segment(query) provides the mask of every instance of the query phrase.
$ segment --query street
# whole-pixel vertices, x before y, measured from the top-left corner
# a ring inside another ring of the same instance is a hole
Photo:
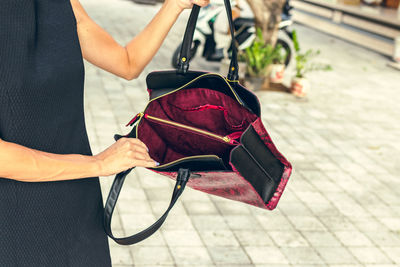
[[[299,25],[295,25],[303,49],[312,48],[321,50],[320,60],[332,65],[333,71],[310,73],[311,90],[306,98],[300,99],[288,93],[276,92],[256,92],[262,104],[262,119],[277,147],[295,168],[276,211],[268,211],[213,196],[187,188],[162,227],[154,236],[134,246],[120,246],[110,240],[113,266],[190,266],[203,267],[210,266],[305,267],[318,266],[341,267],[390,267],[400,266],[400,94],[400,72],[386,66],[388,59],[376,53]],[[189,10],[179,18],[159,52],[137,80],[127,81],[101,70],[86,62],[85,113],[89,137],[94,155],[114,142],[114,133],[125,134],[131,129],[124,125],[145,106],[148,98],[145,81],[146,75],[153,70],[169,69],[172,54],[182,38]],[[152,224],[168,206],[174,181],[141,168],[133,171],[126,180],[113,221],[113,229],[119,236],[133,234]],[[160,7],[139,5],[127,0],[81,0],[88,14],[120,43],[124,45],[148,23]],[[196,58],[190,66],[194,69],[218,71],[218,65]],[[103,196],[107,196],[113,177],[101,177]],[[293,73],[293,62],[286,74],[288,80]]]

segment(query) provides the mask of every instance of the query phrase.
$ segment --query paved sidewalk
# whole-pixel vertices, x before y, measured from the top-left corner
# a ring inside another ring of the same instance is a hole
[[[257,92],[262,104],[262,117],[276,145],[293,164],[295,170],[280,203],[275,211],[267,211],[204,194],[188,188],[160,231],[156,235],[137,245],[126,247],[110,243],[114,266],[231,266],[284,267],[288,266],[373,267],[400,266],[400,125],[400,72],[386,67],[387,60],[379,55],[301,26],[296,26],[302,46],[322,49],[321,59],[332,64],[333,71],[309,74],[312,88],[307,99],[298,99],[288,94],[269,92]],[[88,131],[94,154],[112,144],[114,133],[126,133],[130,129],[123,127],[135,113],[142,111],[147,99],[145,78],[148,71],[169,68],[171,54],[181,39],[187,13],[179,19],[160,51],[139,79],[127,82],[86,63],[86,114]],[[113,227],[118,234],[131,234],[153,223],[168,204],[173,183],[166,178],[139,168],[128,178],[119,202],[118,213],[114,218]],[[151,20],[159,6],[140,6],[125,0],[81,0],[88,13],[120,42],[124,44]],[[216,71],[216,65],[196,60],[192,67]],[[112,177],[104,177],[102,182],[104,197],[108,192]]]

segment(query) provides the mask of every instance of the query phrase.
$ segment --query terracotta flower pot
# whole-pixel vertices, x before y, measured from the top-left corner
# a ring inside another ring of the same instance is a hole
[[[272,64],[271,67],[270,78],[270,82],[273,83],[282,83],[283,81],[284,76],[285,66],[284,64]]]
[[[306,79],[304,78],[294,77],[292,78],[291,87],[291,93],[299,97],[304,97],[309,89],[310,85],[309,81]]]

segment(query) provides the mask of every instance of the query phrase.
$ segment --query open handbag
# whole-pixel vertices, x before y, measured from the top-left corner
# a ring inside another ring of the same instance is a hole
[[[289,179],[292,169],[291,165],[274,145],[260,118],[260,103],[255,95],[238,83],[237,47],[232,40],[232,56],[228,76],[200,71],[189,71],[189,55],[200,7],[195,5],[192,10],[185,33],[181,51],[178,70],[151,72],[146,79],[150,99],[143,112],[136,115],[127,125],[134,128],[125,136],[115,135],[116,140],[121,137],[138,138],[148,146],[150,157],[161,164],[157,167],[148,169],[176,180],[170,204],[165,212],[153,225],[134,235],[127,237],[114,237],[111,230],[112,215],[125,178],[132,169],[117,174],[113,183],[105,205],[104,222],[106,233],[119,244],[128,245],[142,241],[157,231],[161,226],[186,186],[211,194],[271,210],[275,208]],[[231,8],[229,0],[224,0],[233,41],[234,33]]]

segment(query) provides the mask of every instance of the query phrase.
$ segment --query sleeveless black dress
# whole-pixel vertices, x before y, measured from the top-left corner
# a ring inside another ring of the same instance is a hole
[[[0,139],[35,149],[58,154],[78,154],[91,155],[84,119],[83,99],[84,67],[76,27],[76,21],[69,0],[0,0]],[[111,266],[108,242],[102,224],[103,208],[98,177],[84,179],[56,182],[26,183],[0,178],[0,266],[9,267],[19,266],[40,267],[52,267],[73,266],[96,267]]]

